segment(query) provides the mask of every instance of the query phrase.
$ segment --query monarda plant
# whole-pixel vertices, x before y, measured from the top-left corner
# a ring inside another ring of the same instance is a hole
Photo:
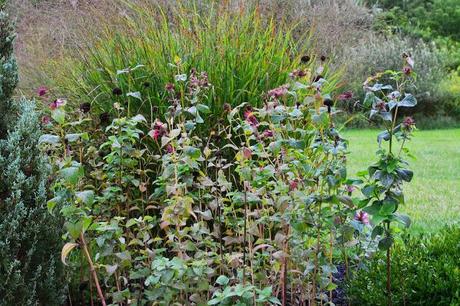
[[[193,69],[186,74],[180,60],[169,67],[176,73],[165,87],[166,112],[152,107],[150,119],[128,114],[127,103],[121,99],[113,104],[113,120],[107,120],[108,114],[95,119],[90,105],[84,104],[76,111],[58,99],[50,104],[49,133],[41,137],[43,149],[47,151],[56,174],[52,197],[47,204],[54,214],[62,214],[66,220],[66,244],[62,251],[62,259],[74,273],[73,281],[83,292],[71,288],[71,300],[98,301],[103,304],[136,305],[155,303],[162,305],[185,304],[207,305],[317,304],[331,302],[336,283],[333,275],[349,241],[354,239],[347,224],[353,218],[355,204],[346,185],[346,141],[342,139],[332,120],[337,112],[329,92],[322,92],[328,82],[320,76],[321,66],[314,72],[303,68],[292,72],[290,82],[267,92],[257,108],[244,103],[233,107],[226,104],[219,118],[209,121],[211,111],[206,103],[213,86],[207,74]]]
[[[394,240],[394,232],[390,224],[396,222],[408,227],[411,221],[409,217],[398,212],[399,205],[404,204],[403,183],[412,181],[413,172],[408,169],[408,163],[404,160],[405,156],[411,156],[406,146],[407,142],[412,136],[415,126],[415,122],[410,116],[401,120],[397,113],[402,109],[416,106],[417,102],[413,95],[405,92],[413,83],[416,77],[413,67],[413,61],[409,54],[402,54],[405,65],[401,71],[385,71],[367,79],[364,85],[364,89],[367,93],[364,102],[364,107],[371,107],[370,114],[371,119],[378,118],[384,123],[386,129],[377,136],[379,147],[377,151],[378,160],[365,171],[361,173],[365,179],[365,184],[361,190],[365,197],[360,204],[362,210],[361,214],[370,214],[373,227],[372,238],[379,237],[378,247],[386,252],[386,261],[387,277],[386,292],[388,299],[387,304],[392,305],[391,294],[391,250]],[[381,83],[382,79],[390,84]]]

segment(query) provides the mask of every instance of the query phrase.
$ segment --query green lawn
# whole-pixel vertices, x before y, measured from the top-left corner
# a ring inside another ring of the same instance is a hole
[[[411,216],[413,223],[411,227],[413,232],[435,231],[444,225],[460,221],[460,129],[417,131],[413,140],[409,143],[408,147],[415,156],[416,160],[409,159],[410,167],[414,172],[414,178],[412,182],[405,185],[406,204],[400,209]],[[350,139],[349,176],[354,177],[357,171],[365,169],[376,159],[375,152],[378,146],[376,140],[378,130],[351,130],[344,133],[345,137]]]

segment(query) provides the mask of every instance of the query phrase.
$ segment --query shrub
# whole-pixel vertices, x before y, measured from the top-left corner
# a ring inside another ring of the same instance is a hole
[[[0,74],[0,107],[1,111],[0,122],[0,202],[0,261],[0,287],[1,305],[61,305],[63,301],[63,292],[65,288],[61,265],[56,257],[61,247],[60,231],[62,225],[54,218],[48,215],[46,208],[47,195],[46,191],[47,177],[49,169],[38,147],[38,140],[41,133],[39,116],[32,101],[12,102],[11,97],[17,81],[17,74],[12,46],[14,36],[7,15],[0,11],[0,66],[2,70]]]
[[[398,305],[457,305],[460,301],[460,291],[458,285],[460,281],[460,235],[460,228],[456,227],[442,229],[438,234],[414,236],[407,235],[393,248],[392,275],[391,280],[393,284],[393,304]],[[347,293],[353,304],[377,305],[386,299],[384,275],[386,267],[383,256],[379,254],[369,261],[364,268],[355,272],[347,286]]]
[[[203,7],[192,5],[178,5],[168,10],[145,4],[131,4],[126,8],[128,12],[119,30],[107,29],[94,44],[83,50],[79,57],[71,56],[67,58],[66,69],[61,69],[62,63],[57,63],[56,70],[62,73],[55,77],[56,88],[61,88],[64,94],[75,100],[91,102],[94,108],[104,111],[112,111],[112,101],[128,102],[127,109],[130,114],[141,113],[149,117],[154,106],[161,114],[169,107],[164,103],[167,92],[164,88],[176,73],[170,66],[181,66],[188,75],[191,68],[207,72],[209,81],[213,86],[206,103],[213,114],[220,114],[224,103],[235,105],[246,101],[255,106],[260,106],[261,95],[268,90],[286,82],[288,78],[288,73],[297,68],[303,55],[308,55],[312,58],[304,67],[316,65],[315,56],[302,46],[308,45],[308,32],[297,41],[292,38],[293,26],[284,24],[278,26],[271,18],[262,18],[257,9],[245,8],[232,10],[209,3]],[[336,81],[326,70],[320,73],[327,77],[333,89]],[[114,97],[114,92],[121,95]]]
[[[416,68],[418,76],[415,84],[415,88],[409,89],[416,96],[418,103],[411,113],[418,113],[428,116],[433,116],[437,114],[448,115],[453,115],[450,110],[451,100],[452,96],[446,91],[442,89],[441,84],[449,78],[449,72],[446,67],[447,59],[445,53],[434,46],[420,41],[412,41],[409,39],[404,39],[393,36],[389,38],[378,36],[373,36],[365,43],[358,47],[349,50],[348,57],[346,58],[347,68],[345,73],[347,85],[358,97],[362,92],[362,83],[366,76],[389,69],[395,70],[400,69],[403,60],[401,56],[404,52],[409,52],[416,61]]]

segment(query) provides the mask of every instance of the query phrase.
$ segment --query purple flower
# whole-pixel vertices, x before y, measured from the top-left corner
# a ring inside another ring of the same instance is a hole
[[[353,98],[353,92],[350,91],[346,91],[344,92],[338,96],[338,100],[343,101],[348,100]]]
[[[262,135],[264,138],[270,138],[274,136],[274,134],[272,130],[265,130]]]
[[[44,86],[40,86],[37,90],[38,97],[39,96],[41,97],[44,96],[48,93],[48,89]]]
[[[170,154],[174,152],[174,149],[172,145],[170,144],[169,143],[166,147],[167,154],[168,153]]]
[[[47,125],[51,122],[51,118],[48,116],[44,116],[41,118],[41,122],[43,125]]]
[[[292,191],[297,189],[298,187],[298,181],[299,180],[295,179],[289,182],[289,190]]]
[[[268,96],[273,98],[278,99],[283,96],[287,94],[289,85],[286,84],[274,89],[268,91]]]
[[[166,91],[171,92],[175,91],[174,90],[174,84],[170,83],[167,83],[165,86]]]
[[[375,106],[376,109],[380,111],[386,111],[386,105],[384,101],[381,100],[377,102]]]
[[[253,127],[257,127],[258,125],[258,121],[251,108],[248,108],[244,113],[245,120]]]
[[[412,71],[412,68],[410,66],[406,66],[402,68],[404,69],[402,70],[405,75],[410,75]]]
[[[161,121],[157,119],[156,122],[155,122],[152,130],[148,132],[149,136],[150,136],[156,141],[160,138],[166,134],[166,124],[162,123]]]
[[[54,100],[54,101],[50,103],[49,108],[52,110],[54,110],[64,105],[65,104],[65,100],[61,99],[58,99]]]
[[[356,213],[354,218],[355,220],[367,225],[367,224],[371,223],[369,221],[369,216],[366,212],[362,211],[360,211]]]
[[[249,159],[250,159],[252,155],[252,151],[248,148],[244,147],[246,148],[243,148],[243,154],[244,158]]]
[[[406,128],[413,128],[411,127],[415,126],[415,120],[411,117],[406,117],[403,121],[403,126]]]
[[[292,79],[299,78],[303,77],[307,75],[306,71],[304,70],[303,70],[296,69],[292,71],[289,75]]]
[[[351,193],[355,190],[356,190],[355,186],[351,185],[345,185],[345,190],[350,193]]]

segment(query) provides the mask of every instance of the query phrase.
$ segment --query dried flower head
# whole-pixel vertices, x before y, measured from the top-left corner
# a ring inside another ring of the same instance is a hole
[[[84,113],[88,113],[89,112],[91,108],[91,104],[86,102],[87,103],[84,103],[80,104],[80,111]]]
[[[122,95],[123,92],[122,92],[121,88],[117,87],[115,87],[114,89],[113,87],[112,93],[113,95],[118,96]]]
[[[110,117],[109,113],[105,112],[103,114],[102,112],[99,116],[100,123],[106,125],[104,124],[108,124],[110,121]]]
[[[310,56],[306,55],[303,55],[301,58],[301,63],[305,64],[309,62],[310,60]]]

